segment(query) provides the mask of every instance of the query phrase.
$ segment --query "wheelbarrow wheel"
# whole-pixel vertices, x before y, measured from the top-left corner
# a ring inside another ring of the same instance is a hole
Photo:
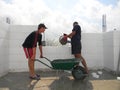
[[[86,74],[85,76],[86,72],[85,69],[81,66],[78,66],[74,67],[72,71],[72,75],[75,80],[84,80],[86,76]]]

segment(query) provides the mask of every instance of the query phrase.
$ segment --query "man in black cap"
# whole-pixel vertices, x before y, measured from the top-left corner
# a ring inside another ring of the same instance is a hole
[[[71,37],[71,46],[72,54],[76,57],[74,58],[81,59],[81,61],[86,70],[87,74],[88,72],[88,70],[86,62],[84,58],[82,57],[81,52],[82,47],[81,42],[81,28],[79,24],[78,26],[78,22],[74,22],[73,24],[73,28],[71,33],[67,35],[68,34],[65,34],[65,38],[69,37],[70,39]]]
[[[30,79],[34,79],[39,80],[40,79],[40,75],[36,74],[34,68],[34,64],[36,55],[36,51],[37,43],[38,42],[40,53],[40,58],[43,58],[42,45],[42,34],[40,33],[44,33],[45,29],[47,29],[47,27],[43,24],[39,24],[38,26],[38,30],[34,31],[28,35],[23,44],[21,45],[23,46],[26,57],[28,60],[28,65],[29,69]]]

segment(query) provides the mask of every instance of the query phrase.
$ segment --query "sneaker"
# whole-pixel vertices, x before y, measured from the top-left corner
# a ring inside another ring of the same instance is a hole
[[[35,75],[38,77],[40,77],[40,75],[38,74]]]
[[[40,77],[36,76],[31,76],[28,78],[36,80],[40,80]]]

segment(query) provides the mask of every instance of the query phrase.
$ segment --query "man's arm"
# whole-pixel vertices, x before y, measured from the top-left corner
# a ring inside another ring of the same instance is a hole
[[[40,58],[44,57],[43,56],[42,47],[42,45],[39,46],[40,54]]]
[[[71,38],[77,33],[75,31],[71,31],[73,32],[68,35],[66,36],[70,38]]]

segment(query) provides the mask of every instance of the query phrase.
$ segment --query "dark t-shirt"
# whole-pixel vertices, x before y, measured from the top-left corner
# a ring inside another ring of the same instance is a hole
[[[33,31],[33,32],[29,34],[22,45],[24,48],[30,48],[38,46],[37,45],[37,41],[39,46],[42,45],[42,35],[41,34],[37,34],[36,31]],[[35,36],[37,39],[36,43],[35,41]],[[37,36],[36,37],[36,35],[37,35]]]
[[[76,33],[71,39],[71,44],[75,44],[80,43],[81,37],[81,27],[79,25],[75,25],[72,30],[73,31],[77,32]]]

